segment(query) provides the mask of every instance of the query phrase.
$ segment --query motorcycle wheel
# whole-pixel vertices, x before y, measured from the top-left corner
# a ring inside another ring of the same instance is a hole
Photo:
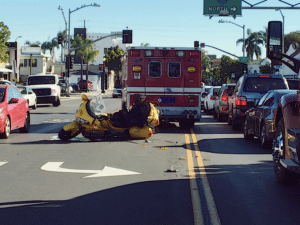
[[[80,132],[76,132],[74,135],[70,135],[72,134],[72,131],[65,131],[63,128],[59,131],[58,136],[61,140],[68,140],[73,138],[77,136]]]

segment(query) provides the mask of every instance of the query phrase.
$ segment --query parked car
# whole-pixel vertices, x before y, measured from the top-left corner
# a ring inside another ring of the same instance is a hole
[[[36,109],[37,107],[37,99],[36,95],[30,87],[26,86],[17,86],[18,89],[24,98],[27,100],[28,106],[32,108],[32,109]]]
[[[221,86],[214,86],[212,87],[211,87],[207,95],[205,96],[204,101],[204,112],[208,113],[208,114],[212,112],[213,112],[213,105],[215,101],[217,96],[218,96]]]
[[[17,87],[12,85],[0,85],[0,134],[1,138],[8,138],[12,130],[18,129],[22,132],[26,133],[29,132],[30,124],[30,114],[28,105],[26,100],[21,94]]]
[[[247,111],[246,110],[245,116],[244,129],[244,139],[253,139],[255,135],[260,139],[260,143],[263,148],[267,148],[272,146],[272,141],[275,133],[275,129],[276,110],[280,100],[283,95],[291,93],[296,93],[296,90],[270,90],[264,95],[258,103],[256,107],[253,107]]]
[[[201,92],[201,109],[205,110],[204,109],[204,100],[210,90],[212,86],[203,86]]]
[[[230,98],[229,102],[228,123],[230,125],[232,125],[232,129],[235,130],[239,129],[245,120],[245,115],[246,111],[252,107],[260,100],[262,96],[270,90],[281,89],[289,89],[286,79],[282,75],[278,74],[250,74],[240,77],[237,83],[233,94]]]
[[[81,91],[86,91],[87,84],[86,86],[87,81],[85,80],[81,80],[83,81],[79,81],[78,84],[79,87]],[[91,81],[88,81],[88,91],[92,89],[93,87],[93,85]]]
[[[6,80],[0,80],[0,85],[11,85],[15,86],[15,82],[10,81]]]
[[[66,80],[60,79],[58,84],[61,88],[61,96],[71,97],[70,96],[71,91],[70,88],[72,88]]]
[[[228,115],[228,98],[233,95],[232,94],[235,88],[236,84],[234,83],[230,83],[226,84],[223,84],[221,87],[219,94],[216,99],[213,105],[214,111],[214,117],[218,119],[219,121],[223,121],[223,117],[227,119]]]
[[[118,97],[122,97],[122,86],[120,82],[119,81],[117,82],[116,80],[115,85],[113,89],[112,96],[114,98]]]

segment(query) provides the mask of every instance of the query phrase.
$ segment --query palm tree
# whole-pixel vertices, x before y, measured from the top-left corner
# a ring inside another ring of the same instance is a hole
[[[86,82],[87,88],[86,86],[86,91],[88,91],[88,76],[89,66],[89,62],[93,61],[95,57],[99,54],[99,51],[97,50],[93,50],[93,41],[90,39],[84,39],[80,36],[76,36],[73,42],[72,43],[72,48],[76,48],[82,46],[84,46],[76,51],[76,55],[79,55],[81,58],[81,80],[83,80],[83,62],[85,61],[87,65],[86,68]]]
[[[248,33],[248,37],[245,39],[245,43],[247,55],[250,59],[250,61],[253,61],[253,57],[255,53],[256,58],[259,59],[261,55],[261,47],[259,46],[260,44],[263,45],[264,43],[264,41],[260,33],[258,32],[251,32],[251,31],[249,28],[247,32]],[[243,43],[243,39],[238,39],[236,43],[237,43],[237,46],[239,43]]]
[[[31,43],[31,42],[27,40],[25,43],[25,45],[27,45],[31,47],[40,47],[41,45],[42,44],[38,41]]]
[[[55,54],[55,48],[57,48],[58,50],[59,46],[57,40],[57,38],[54,38],[50,41],[44,42],[41,46],[41,48],[44,54],[45,54],[48,49],[50,52],[51,57],[52,55],[52,59],[54,58]]]

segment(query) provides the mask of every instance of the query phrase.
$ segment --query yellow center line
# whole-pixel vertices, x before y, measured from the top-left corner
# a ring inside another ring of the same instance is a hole
[[[191,129],[191,134],[192,144],[190,141],[189,134],[185,134],[185,139],[187,147],[186,152],[187,150],[187,156],[188,168],[190,179],[192,198],[194,213],[195,224],[203,224],[203,217],[201,209],[201,201],[197,185],[196,176],[196,171],[200,176],[200,180],[202,184],[205,197],[206,198],[207,206],[210,218],[211,224],[216,225],[221,225],[220,219],[218,215],[215,203],[210,187],[206,173],[205,167],[203,161],[199,148],[196,136],[193,129]],[[195,168],[193,158],[193,152],[191,149],[191,143],[193,146],[195,151],[194,152],[196,158],[197,164]],[[197,190],[198,194],[194,194],[195,190]],[[198,208],[195,210],[196,206]],[[198,170],[195,170],[196,167]],[[198,220],[201,219],[202,221]]]
[[[197,183],[196,178],[194,165],[193,160],[192,151],[190,145],[190,139],[188,134],[185,134],[186,149],[187,155],[188,170],[189,174],[190,184],[191,193],[193,210],[194,220],[194,224],[196,225],[200,225],[204,224],[204,222],[202,212],[200,198]]]

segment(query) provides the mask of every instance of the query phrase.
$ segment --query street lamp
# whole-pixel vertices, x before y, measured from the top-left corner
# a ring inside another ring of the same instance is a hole
[[[276,8],[278,9],[275,9],[275,11],[280,11],[281,15],[283,19],[283,24],[282,31],[282,35],[283,49],[284,51],[284,14],[283,16],[282,12],[280,8]]]
[[[243,57],[245,57],[245,25],[241,26],[233,22],[229,21],[219,20],[219,23],[231,23],[239,27],[243,28]]]
[[[78,8],[78,6],[75,10],[71,11],[69,8],[69,20],[68,35],[68,57],[70,57],[70,46],[71,48],[70,39],[70,17],[71,13],[72,13],[80,9],[91,6],[94,7],[100,7],[100,5],[95,3],[94,4],[86,5],[85,4]],[[67,68],[67,77],[69,77],[69,68]]]
[[[65,32],[67,32],[67,22],[64,14],[63,9],[60,5],[58,8],[58,10],[61,10],[62,12],[63,17],[65,22]],[[61,45],[61,61],[64,62],[63,52],[63,48]]]
[[[17,41],[18,38],[22,38],[22,36],[18,36],[15,40],[16,43]]]

